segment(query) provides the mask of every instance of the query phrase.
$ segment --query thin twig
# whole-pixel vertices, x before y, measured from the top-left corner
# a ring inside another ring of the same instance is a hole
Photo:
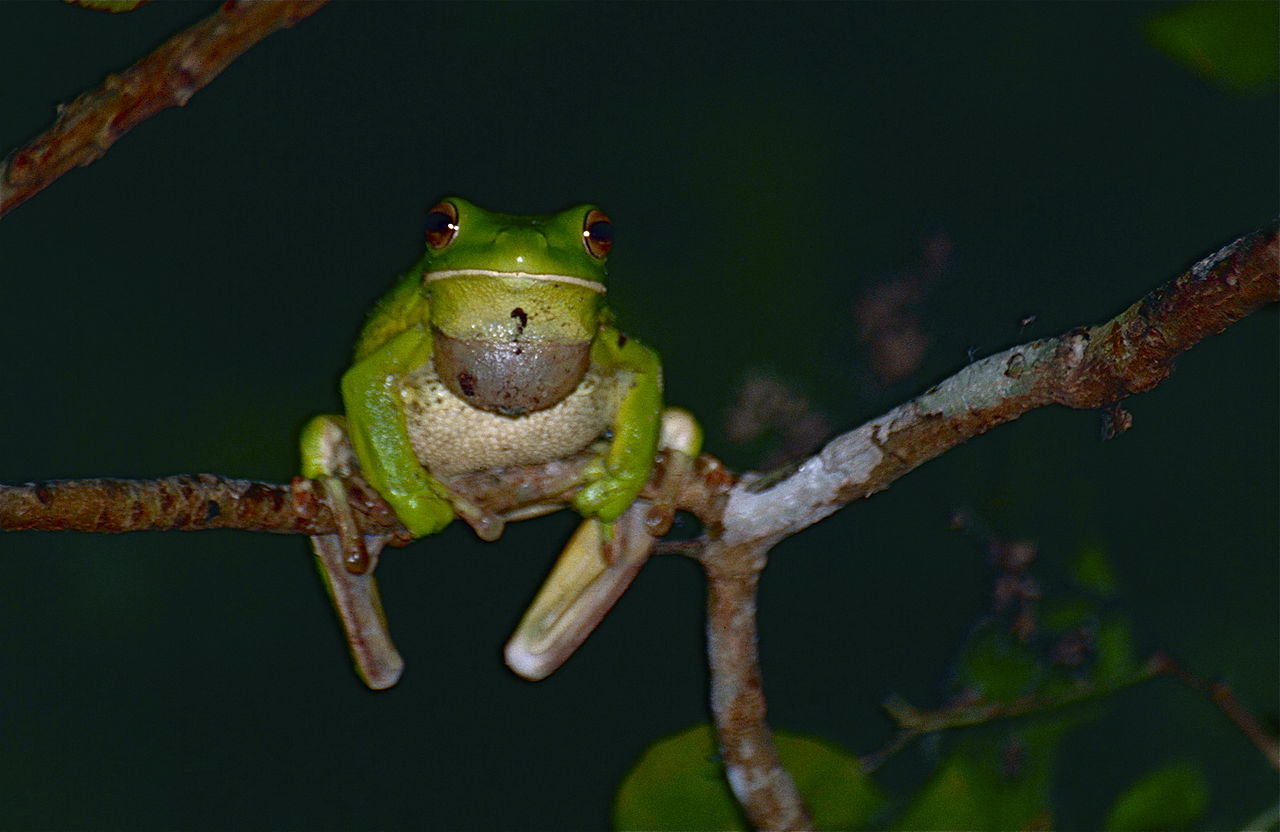
[[[1253,714],[1236,699],[1229,685],[1219,682],[1211,682],[1192,672],[1168,656],[1162,654],[1163,670],[1173,675],[1193,690],[1207,694],[1210,699],[1248,740],[1259,750],[1272,768],[1280,772],[1280,740],[1269,734]]]
[[[11,154],[0,167],[0,217],[7,213],[75,167],[88,165],[103,156],[109,147],[133,127],[167,107],[184,106],[195,93],[210,82],[237,57],[259,41],[281,28],[288,28],[318,10],[328,0],[243,0],[222,3],[213,14],[173,37],[119,75],[109,75],[101,87],[85,93],[61,108],[54,126]]]
[[[898,698],[891,698],[882,705],[899,729],[885,746],[860,758],[864,773],[872,773],[912,742],[926,735],[954,728],[973,726],[1057,709],[1083,701],[1107,695],[1161,675],[1168,671],[1163,655],[1156,655],[1125,679],[1109,684],[1083,684],[1057,697],[1024,696],[1010,701],[961,701],[937,710],[921,710]]]
[[[884,702],[884,707],[899,729],[884,746],[860,759],[864,772],[871,773],[912,742],[924,736],[950,729],[973,726],[1056,709],[1109,694],[1160,676],[1173,676],[1194,690],[1205,694],[1261,753],[1270,766],[1280,771],[1280,743],[1263,728],[1254,715],[1237,700],[1228,685],[1210,682],[1191,672],[1162,652],[1154,655],[1128,677],[1110,684],[1084,684],[1058,697],[1025,696],[1011,701],[964,701],[933,711],[920,710],[897,698]]]

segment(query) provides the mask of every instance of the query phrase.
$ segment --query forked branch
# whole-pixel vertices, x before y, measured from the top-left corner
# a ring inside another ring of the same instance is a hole
[[[677,496],[677,506],[698,516],[706,528],[700,559],[709,579],[708,645],[714,715],[730,780],[751,822],[760,829],[802,829],[811,822],[790,779],[778,761],[767,725],[755,644],[755,589],[769,550],[782,539],[812,525],[852,501],[876,493],[916,467],[975,436],[1045,404],[1112,409],[1112,424],[1127,422],[1115,404],[1130,395],[1151,389],[1171,373],[1175,356],[1265,304],[1280,301],[1280,235],[1274,223],[1205,257],[1177,279],[1155,290],[1106,323],[1018,346],[971,364],[918,397],[835,439],[793,472],[778,478],[749,473],[738,480],[710,456],[704,454]],[[116,532],[150,529],[238,528],[256,531],[313,534],[335,531],[325,500],[303,479],[287,487],[204,475],[186,475],[153,481],[89,480],[0,486],[0,529],[71,529]],[[566,504],[585,457],[485,473],[454,480],[450,485],[497,514],[524,517],[531,502]],[[353,481],[357,521],[365,532],[406,535],[379,496]]]

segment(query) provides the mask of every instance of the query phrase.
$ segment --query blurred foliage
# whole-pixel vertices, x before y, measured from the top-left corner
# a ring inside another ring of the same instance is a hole
[[[1159,768],[1135,783],[1119,797],[1111,809],[1105,827],[1116,832],[1138,832],[1142,830],[1185,829],[1194,824],[1204,812],[1208,799],[1208,789],[1203,773],[1197,766],[1187,763],[1174,763]]]
[[[948,755],[894,823],[894,829],[937,830],[961,829],[978,830],[1047,829],[1053,825],[1048,809],[1055,754],[1064,728],[1057,720],[1035,721],[1007,738],[987,737],[965,739]]]
[[[996,609],[976,623],[958,657],[951,701],[935,712],[919,711],[895,696],[885,708],[912,739],[945,729],[947,747],[925,782],[911,795],[892,804],[866,770],[878,766],[860,762],[827,742],[778,732],[779,754],[812,810],[817,828],[860,829],[875,820],[895,829],[948,830],[1050,829],[1058,823],[1054,813],[1055,776],[1060,746],[1070,732],[1105,712],[1105,696],[1155,675],[1150,666],[1139,665],[1130,626],[1122,615],[1104,608],[1117,583],[1103,547],[1095,542],[1081,544],[1075,558],[1074,591],[1040,601],[1041,590],[1028,568],[1034,557],[1034,545],[990,539],[986,545],[994,553],[1018,552],[1019,557],[996,557]],[[699,725],[652,744],[626,776],[617,793],[614,821],[616,829],[746,829],[725,779],[711,726]],[[1105,828],[1119,830],[1188,828],[1204,813],[1209,789],[1200,766],[1184,761],[1163,765],[1122,792],[1109,811]]]
[[[748,830],[725,779],[712,727],[702,723],[658,741],[647,749],[625,777],[617,793],[613,823],[617,830]],[[829,742],[784,732],[774,733],[780,759],[794,777],[797,786],[811,810],[817,829],[863,829],[886,801],[881,791],[861,770],[858,760]]]
[[[1147,24],[1147,36],[1161,50],[1226,89],[1240,93],[1260,91],[1273,87],[1280,75],[1280,5],[1267,2],[1226,2],[1201,0],[1153,17]]]
[[[1080,545],[1073,562],[1072,575],[1076,583],[1102,596],[1114,595],[1118,589],[1118,580],[1105,554],[1098,545],[1091,542]]]
[[[95,10],[114,13],[131,11],[151,1],[149,0],[64,0],[69,4]]]

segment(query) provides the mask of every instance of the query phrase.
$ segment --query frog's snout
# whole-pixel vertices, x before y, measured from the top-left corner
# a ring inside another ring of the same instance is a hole
[[[528,255],[541,255],[549,248],[548,241],[541,231],[533,228],[509,228],[500,231],[494,238],[493,247],[498,259],[504,267],[516,271],[529,271]]]

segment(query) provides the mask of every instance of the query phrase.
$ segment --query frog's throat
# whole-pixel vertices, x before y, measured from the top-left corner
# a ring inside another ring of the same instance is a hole
[[[580,286],[601,294],[606,292],[606,286],[601,282],[576,276],[544,273],[534,273],[519,271],[507,271],[484,269],[455,269],[427,272],[424,276],[424,281],[429,282],[458,277],[469,277],[524,278],[543,281],[565,283]]]
[[[476,408],[512,417],[516,417],[555,406],[581,384],[589,364],[591,342],[527,341],[453,338],[433,326],[433,359],[439,378],[454,395]]]

